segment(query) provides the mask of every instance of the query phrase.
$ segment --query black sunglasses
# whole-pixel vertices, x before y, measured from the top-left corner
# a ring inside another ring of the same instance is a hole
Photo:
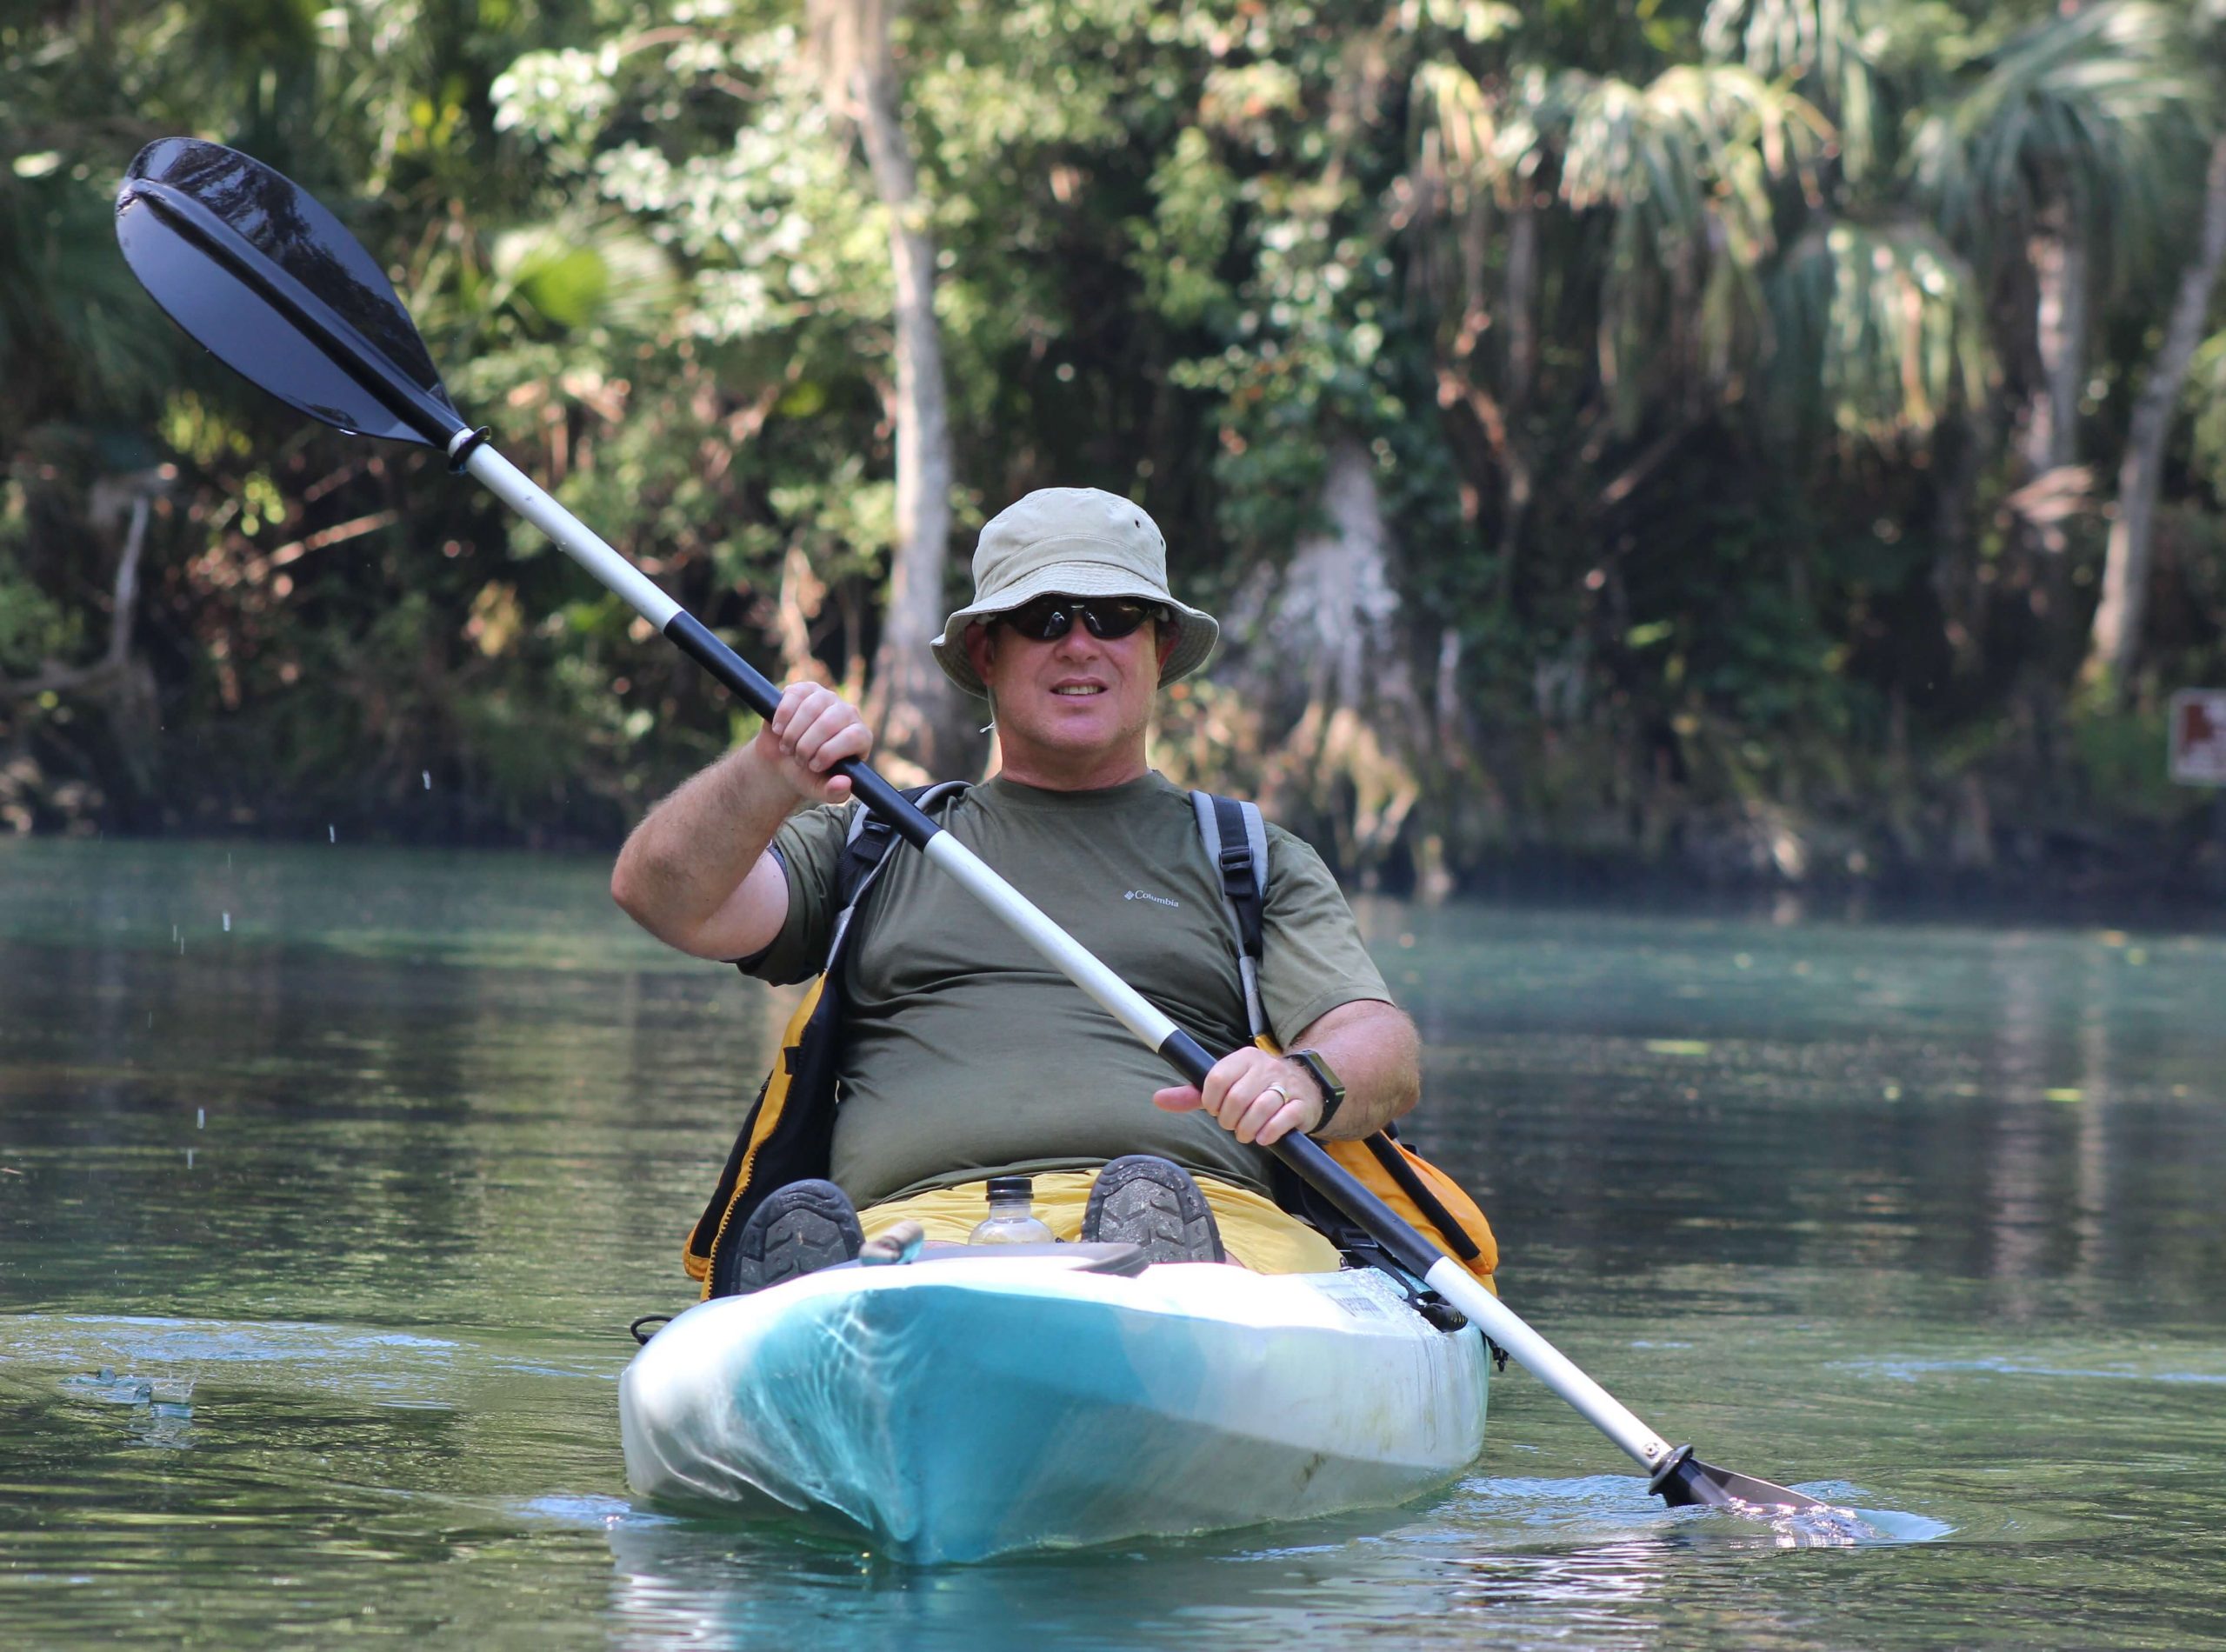
[[[1166,621],[1169,612],[1162,606],[1130,598],[1046,596],[996,616],[996,622],[1012,627],[1021,636],[1043,643],[1066,636],[1078,615],[1090,636],[1107,641],[1129,636],[1148,620]]]

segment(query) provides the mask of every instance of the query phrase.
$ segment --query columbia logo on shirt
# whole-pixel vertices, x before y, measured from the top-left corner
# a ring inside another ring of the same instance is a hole
[[[1139,889],[1132,889],[1125,891],[1123,898],[1127,901],[1145,901],[1172,909],[1179,908],[1180,903],[1175,900]]]

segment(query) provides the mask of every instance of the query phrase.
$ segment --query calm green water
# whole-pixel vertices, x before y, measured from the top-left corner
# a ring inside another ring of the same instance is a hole
[[[238,846],[0,845],[0,1643],[328,1644],[346,1637],[556,1647],[1322,1646],[1789,1647],[2226,1643],[2226,943],[2214,936],[1366,906],[1363,923],[1428,1036],[1428,1102],[1411,1134],[1483,1194],[1503,1241],[1508,1299],[1653,1424],[1725,1465],[1797,1482],[1868,1509],[1885,1541],[1857,1548],[1780,1549],[1766,1528],[1651,1503],[1609,1447],[1520,1372],[1497,1382],[1485,1459],[1442,1498],[1376,1515],[1085,1555],[912,1573],[796,1531],[678,1522],[629,1505],[614,1415],[629,1319],[683,1301],[676,1255],[783,1013],[776,996],[661,952],[616,917],[590,863]]]

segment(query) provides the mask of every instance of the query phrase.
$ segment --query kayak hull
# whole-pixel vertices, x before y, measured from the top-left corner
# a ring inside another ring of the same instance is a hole
[[[621,1420],[630,1484],[641,1497],[670,1506],[794,1510],[862,1536],[878,1551],[919,1564],[970,1560],[1011,1550],[1196,1532],[1400,1502],[1442,1485],[1482,1450],[1487,1389],[1485,1346],[1474,1327],[1447,1333],[1422,1321],[1380,1273],[1263,1276],[1212,1263],[1153,1267],[1131,1278],[1091,1273],[1043,1258],[829,1270],[756,1295],[703,1303],[677,1317],[640,1351],[621,1380]]]

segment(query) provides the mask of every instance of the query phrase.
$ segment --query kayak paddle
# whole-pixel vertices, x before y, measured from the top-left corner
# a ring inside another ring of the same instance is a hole
[[[780,691],[623,556],[503,457],[453,407],[411,319],[379,265],[324,207],[283,176],[240,152],[203,140],[170,137],[147,145],[130,167],[117,202],[118,242],[134,274],[182,329],[250,382],[312,418],[343,430],[432,447],[494,492],[761,716],[772,716]],[[1456,1260],[1443,1256],[1310,1138],[1294,1134],[1270,1149],[1369,1233],[1396,1260],[1463,1314],[1649,1472],[1650,1488],[1671,1505],[1710,1504],[1761,1515],[1830,1508],[1787,1487],[1712,1467],[1656,1434],[1523,1321]],[[863,804],[951,876],[1193,1084],[1202,1083],[1215,1057],[864,763],[837,763]]]

